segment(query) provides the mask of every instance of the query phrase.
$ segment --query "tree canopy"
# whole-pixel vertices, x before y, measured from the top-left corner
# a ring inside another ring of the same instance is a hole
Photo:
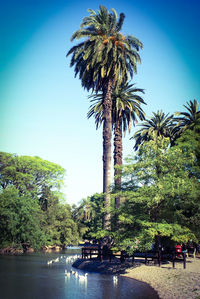
[[[63,202],[63,196],[61,192],[65,171],[62,167],[54,163],[42,159],[38,157],[22,156],[1,152],[0,155],[0,220],[0,247],[11,246],[22,247],[26,244],[35,249],[39,249],[45,245],[56,245],[65,246],[72,243],[77,243],[79,239],[79,233],[78,228],[74,220],[71,207],[67,204]]]
[[[137,156],[127,159],[127,165],[123,166],[124,186],[124,190],[121,195],[127,199],[119,214],[121,226],[120,230],[116,232],[115,236],[120,245],[134,249],[138,248],[143,249],[150,249],[156,239],[166,239],[176,242],[186,242],[190,240],[196,241],[200,238],[198,229],[200,216],[200,185],[197,176],[191,174],[197,168],[196,159],[190,145],[182,145],[180,140],[179,145],[169,148],[169,139],[161,136],[144,143],[140,148]]]
[[[0,192],[0,219],[1,217],[0,226],[0,247],[13,246],[20,246],[27,243],[32,247],[36,249],[40,249],[45,242],[45,235],[41,228],[42,223],[44,219],[44,216],[37,201],[27,194],[20,195],[18,190],[13,186],[9,186]]]
[[[65,171],[62,167],[54,163],[44,160],[39,157],[21,156],[16,155],[2,152],[0,152],[0,186],[4,189],[9,186],[14,186],[18,189],[21,194],[29,193],[33,197],[37,198],[45,208],[47,198],[49,193],[53,191],[60,191],[64,179]]]
[[[200,223],[200,188],[199,179],[200,169],[198,157],[200,140],[199,135],[193,130],[186,130],[178,140],[174,146],[170,147],[170,139],[162,136],[152,135],[152,139],[141,145],[136,155],[130,156],[126,159],[126,163],[122,168],[122,191],[116,193],[115,189],[112,195],[112,222],[115,218],[116,212],[119,220],[117,226],[113,225],[110,234],[114,243],[114,248],[127,251],[131,253],[137,250],[143,251],[151,249],[152,245],[161,243],[166,247],[173,246],[178,243],[186,243],[189,241],[198,242],[200,239],[199,229]],[[92,216],[84,222],[88,229],[87,235],[95,237],[99,239],[108,233],[100,229],[102,208],[95,210],[97,214],[91,213]],[[123,199],[121,207],[116,211],[114,208],[114,200],[117,195]],[[93,206],[94,199],[90,198],[87,204],[91,209],[98,205]],[[95,220],[99,219],[98,225],[94,226]]]

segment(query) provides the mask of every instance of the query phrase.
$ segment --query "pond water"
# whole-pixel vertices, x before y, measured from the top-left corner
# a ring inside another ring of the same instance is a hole
[[[131,298],[140,299],[157,299],[158,297],[152,288],[148,287],[146,284],[124,277],[119,277],[118,281],[114,283],[112,275],[102,275],[94,273],[89,273],[86,280],[81,279],[72,273],[68,276],[65,275],[65,270],[70,271],[74,259],[77,258],[77,254],[81,254],[76,250],[68,250],[63,253],[40,253],[28,254],[17,256],[0,256],[0,298],[3,299],[83,299],[133,299]],[[82,272],[74,269],[80,275],[85,274]]]

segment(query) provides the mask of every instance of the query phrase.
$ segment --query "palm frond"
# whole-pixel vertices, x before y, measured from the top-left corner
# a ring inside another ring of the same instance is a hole
[[[81,80],[82,86],[88,90],[102,90],[106,87],[106,83],[112,77],[113,87],[114,87],[118,84],[124,84],[128,82],[130,75],[131,79],[136,72],[137,74],[137,63],[141,63],[141,60],[138,51],[143,48],[142,43],[136,38],[130,35],[125,38],[120,31],[123,25],[125,16],[122,12],[117,20],[117,12],[113,9],[109,12],[105,6],[101,5],[96,13],[93,9],[89,9],[89,16],[85,17],[82,22],[79,30],[73,33],[71,40],[84,38],[85,42],[73,47],[68,51],[67,56],[72,54],[71,64],[70,65],[75,67],[75,74],[80,73],[79,77]],[[82,60],[83,66],[80,65]]]

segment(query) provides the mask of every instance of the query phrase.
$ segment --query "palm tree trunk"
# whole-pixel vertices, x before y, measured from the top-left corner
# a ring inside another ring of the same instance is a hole
[[[122,166],[122,153],[123,149],[122,144],[122,123],[121,119],[118,119],[115,124],[114,135],[114,166]],[[114,181],[115,185],[115,189],[117,192],[121,190],[121,178],[120,173],[121,175],[121,169],[118,169],[114,168],[114,177],[115,177]],[[120,208],[120,200],[121,200],[120,196],[117,196],[115,199],[115,208],[118,209]]]
[[[103,229],[109,230],[111,225],[110,222],[110,210],[109,212],[110,204],[110,195],[111,173],[111,149],[112,127],[112,97],[111,99],[112,93],[112,81],[111,78],[108,82],[107,89],[105,95],[105,97],[103,103],[104,112],[103,133],[103,193],[105,194],[104,199],[104,206],[105,210],[103,222]]]

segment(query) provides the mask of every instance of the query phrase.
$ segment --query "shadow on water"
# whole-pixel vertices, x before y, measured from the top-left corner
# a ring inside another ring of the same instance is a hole
[[[146,284],[135,280],[124,277],[119,277],[117,283],[113,283],[113,275],[105,275],[93,273],[89,273],[87,279],[83,281],[76,276],[72,274],[68,277],[65,276],[65,270],[70,271],[73,262],[77,255],[77,251],[71,250],[61,254],[55,253],[48,253],[30,254],[18,256],[0,256],[0,298],[5,299],[89,299],[133,299],[155,299],[159,298],[154,290]],[[78,271],[79,275],[84,272]]]

